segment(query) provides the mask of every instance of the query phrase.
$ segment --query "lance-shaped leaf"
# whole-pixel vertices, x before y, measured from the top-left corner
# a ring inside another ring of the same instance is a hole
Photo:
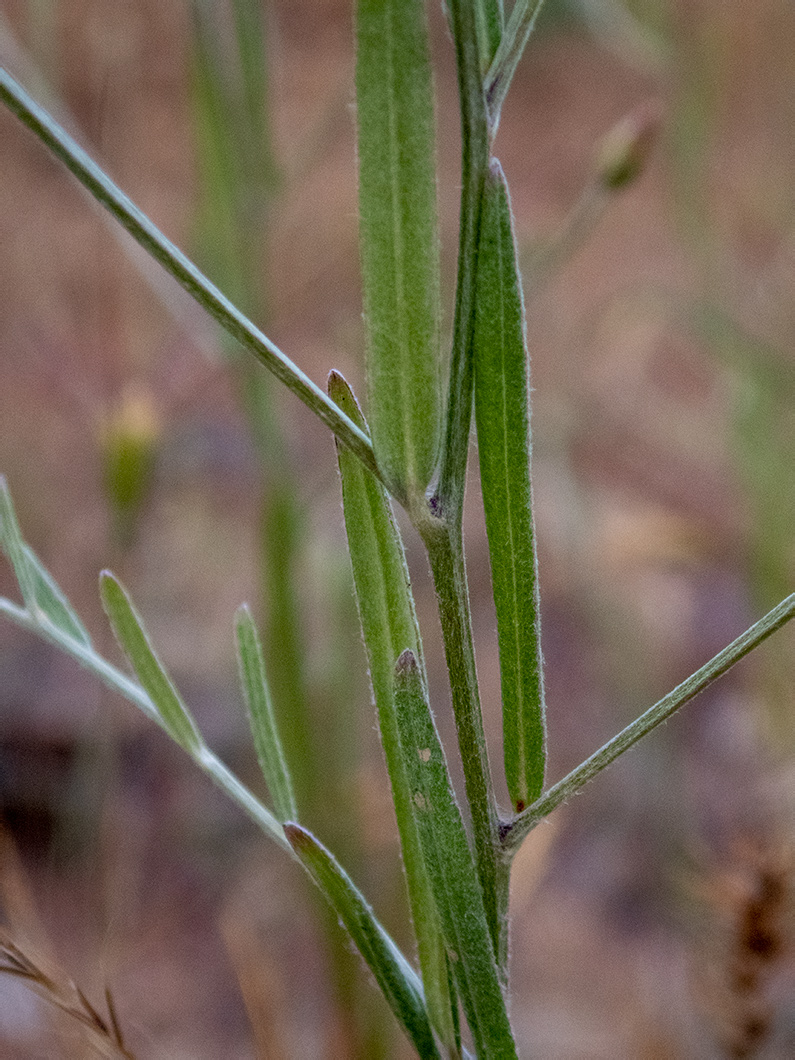
[[[240,679],[249,715],[251,729],[258,760],[278,817],[283,821],[296,819],[298,815],[292,781],[281,743],[266,676],[261,644],[254,621],[248,606],[244,604],[238,610],[236,616],[236,637]]]
[[[485,77],[499,46],[504,26],[503,0],[476,0],[475,4],[481,72]]]
[[[439,1053],[434,1040],[425,1006],[421,984],[416,974],[379,922],[366,900],[330,852],[308,831],[296,824],[290,823],[284,826],[285,834],[294,851],[337,913],[375,977],[390,1007],[414,1044],[421,1058],[439,1058]]]
[[[25,552],[25,544],[20,531],[14,508],[5,478],[0,479],[0,539],[3,549],[11,564],[18,582],[25,606],[30,612],[34,612],[36,606],[35,589],[32,571]]]
[[[424,491],[434,470],[439,440],[439,256],[437,232],[432,88],[424,0],[358,0],[356,81],[358,128],[360,238],[367,344],[370,422],[377,464],[394,494],[403,501]]]
[[[407,649],[399,656],[395,669],[395,695],[400,742],[412,794],[412,806],[454,976],[476,1047],[477,1056],[514,1059],[517,1055],[507,1014],[475,866],[451,783],[444,754],[427,701],[423,679],[415,655]]]
[[[479,458],[497,623],[502,690],[505,769],[509,793],[515,809],[521,811],[539,796],[543,785],[545,761],[545,724],[536,558],[532,509],[529,387],[522,294],[519,281],[508,191],[499,163],[494,161],[486,181],[478,263],[476,317],[474,346],[475,406]]]
[[[36,617],[43,616],[61,631],[87,648],[91,648],[91,639],[85,627],[64,593],[30,547],[22,538],[5,478],[0,475],[0,545],[12,564],[27,610]]]
[[[196,756],[203,750],[204,744],[195,722],[151,645],[141,619],[122,584],[108,571],[103,571],[100,577],[100,592],[102,603],[119,645],[127,656],[141,684],[159,713],[167,732],[187,753]]]
[[[421,642],[401,539],[385,489],[345,447],[337,446],[343,496],[343,506],[358,605],[384,751],[390,780],[402,849],[410,907],[418,942],[419,956],[431,1018],[443,1041],[450,1043],[455,1037],[441,935],[410,804],[410,793],[400,750],[394,704],[394,658],[409,646],[421,660]],[[361,429],[366,430],[365,420],[350,388],[340,373],[332,372],[329,378],[329,395]]]

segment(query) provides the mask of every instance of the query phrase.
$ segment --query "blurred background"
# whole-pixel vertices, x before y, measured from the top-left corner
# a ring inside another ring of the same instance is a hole
[[[793,590],[795,491],[795,7],[787,0],[548,0],[509,95],[496,145],[511,188],[525,279],[533,397],[534,473],[552,781],[556,780]],[[232,631],[235,607],[247,599],[260,617],[271,680],[305,819],[344,862],[390,930],[407,941],[395,830],[357,625],[332,441],[299,401],[282,392],[104,218],[67,174],[13,117],[0,112],[0,471],[8,478],[24,534],[69,595],[103,652],[119,660],[97,598],[97,572],[111,566],[127,583],[159,649],[215,750],[258,792],[261,787],[237,684]],[[108,986],[129,1052],[137,1058],[401,1057],[410,1055],[384,1004],[306,880],[146,720],[44,644],[6,623],[0,627],[0,903],[8,935],[58,981],[73,980],[102,1014]],[[532,834],[517,862],[513,886],[513,1013],[522,1055],[552,1059],[795,1056],[795,984],[792,827],[795,810],[795,631],[783,631]],[[319,384],[337,367],[364,393],[356,208],[351,0],[2,0],[0,54],[8,69],[74,133],[140,207]],[[78,1023],[8,975],[0,975],[0,1057],[101,1056]],[[450,332],[457,235],[458,125],[454,60],[440,4],[432,3],[446,328]],[[473,466],[466,521],[477,657],[495,770],[500,770],[499,671],[485,537]],[[432,591],[419,541],[406,532],[437,717],[454,758],[448,690]],[[637,179],[613,191],[599,178],[600,143],[630,113],[652,145]],[[18,599],[8,566],[1,563],[0,593]]]

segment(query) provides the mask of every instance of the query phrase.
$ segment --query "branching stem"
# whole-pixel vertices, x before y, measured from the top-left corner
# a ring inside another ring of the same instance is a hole
[[[24,90],[4,69],[0,67],[0,99],[66,166],[100,204],[107,209],[147,252],[158,261],[223,328],[248,349],[289,389],[300,398],[369,469],[378,475],[370,439],[338,409],[328,396],[269,339],[247,319],[108,177],[79,146]]]
[[[503,829],[503,852],[508,859],[512,858],[527,835],[536,825],[642,738],[666,720],[770,636],[795,617],[795,594],[791,594],[766,615],[671,692],[650,708],[565,777],[550,788],[535,802]]]

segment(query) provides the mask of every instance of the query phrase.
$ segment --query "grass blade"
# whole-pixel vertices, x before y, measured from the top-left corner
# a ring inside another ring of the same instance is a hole
[[[395,668],[395,695],[401,748],[412,794],[412,805],[453,971],[478,1056],[493,1058],[516,1058],[517,1054],[507,1014],[478,878],[460,812],[450,781],[444,754],[426,698],[423,679],[415,655],[408,650],[401,654]]]
[[[295,820],[298,816],[292,781],[283,751],[270,696],[260,641],[251,612],[246,605],[241,605],[236,616],[236,637],[240,678],[248,710],[252,734],[259,763],[278,816],[280,820]]]
[[[360,239],[368,354],[369,412],[376,461],[394,495],[404,502],[423,493],[435,468],[440,432],[439,346],[439,253],[437,232],[432,83],[423,0],[358,0],[356,81],[358,128]]]
[[[394,660],[407,646],[421,659],[421,642],[402,544],[387,494],[379,482],[345,449],[338,447],[344,513],[358,606],[383,745],[392,791],[400,838],[410,906],[431,1019],[444,1042],[455,1041],[446,966],[437,917],[410,802],[410,792],[400,749],[394,701]],[[333,372],[329,379],[330,394],[351,419],[365,428],[363,417],[351,389],[340,373]]]
[[[294,851],[339,916],[373,974],[389,1005],[423,1059],[436,1060],[440,1055],[435,1044],[423,998],[422,987],[416,974],[379,922],[361,893],[330,852],[309,832],[295,823],[285,824],[284,832]]]
[[[505,774],[514,810],[521,811],[539,796],[543,787],[545,760],[544,692],[540,640],[539,605],[532,506],[529,387],[523,305],[507,187],[499,163],[494,161],[486,182],[479,254],[474,352],[475,384],[475,410],[481,478],[497,621],[502,689]]]
[[[147,252],[160,263],[221,326],[251,352],[343,441],[369,468],[378,473],[370,440],[341,413],[322,390],[224,296],[177,247],[173,245],[58,124],[40,107],[4,69],[0,68],[0,99],[80,181],[101,206],[107,209]]]
[[[108,617],[120,646],[127,656],[144,689],[157,710],[169,735],[186,751],[194,757],[202,751],[204,744],[194,720],[154,651],[142,623],[124,587],[110,572],[104,571],[100,577],[100,591],[103,607]]]

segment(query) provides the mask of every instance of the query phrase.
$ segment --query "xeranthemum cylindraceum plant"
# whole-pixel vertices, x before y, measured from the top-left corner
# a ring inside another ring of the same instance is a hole
[[[5,71],[0,71],[0,97],[124,227],[237,339],[320,418],[335,434],[347,534],[359,612],[397,821],[419,966],[399,950],[337,858],[300,822],[288,761],[281,744],[256,626],[246,606],[236,616],[236,648],[255,747],[273,808],[256,798],[212,752],[158,656],[125,587],[108,571],[99,578],[103,608],[135,675],[128,676],[98,653],[84,625],[20,532],[7,486],[0,489],[0,540],[18,581],[23,604],[0,598],[0,613],[65,651],[151,718],[313,879],[337,913],[420,1057],[516,1057],[517,1051],[509,1016],[508,885],[512,858],[529,832],[567,798],[795,615],[793,594],[565,777],[545,789],[545,705],[532,499],[529,382],[523,303],[507,181],[492,151],[502,105],[541,4],[517,0],[506,20],[501,0],[449,0],[448,14],[458,69],[462,138],[460,238],[451,350],[441,351],[432,75],[423,0],[357,0],[356,64],[361,250],[367,344],[367,419],[344,377],[333,371],[324,392],[211,284]],[[511,806],[499,808],[483,732],[470,619],[462,531],[463,500],[473,412],[476,431],[497,624],[502,693],[504,774]],[[464,784],[462,813],[430,706],[422,645],[400,533],[391,507],[399,502],[425,544],[438,600]]]

